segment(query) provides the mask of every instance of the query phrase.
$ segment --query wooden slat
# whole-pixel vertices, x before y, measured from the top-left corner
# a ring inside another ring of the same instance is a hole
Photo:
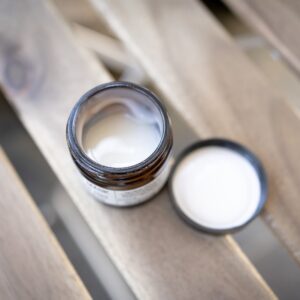
[[[191,0],[184,1],[134,0],[124,2],[120,0],[101,1],[93,0],[95,5],[111,25],[114,30],[138,58],[162,92],[169,98],[177,109],[202,137],[220,136],[237,140],[250,148],[260,157],[266,168],[269,180],[269,200],[263,217],[271,226],[295,257],[300,261],[300,203],[299,199],[300,189],[300,139],[298,138],[300,130],[300,114],[292,109],[281,95],[277,94],[257,68],[241,51],[226,32],[201,3]]]
[[[132,60],[128,54],[125,50],[122,44],[117,40],[81,25],[77,24],[73,24],[73,30],[76,36],[79,41],[80,45],[96,53],[101,57],[101,62],[106,61],[116,69],[120,71],[124,70],[124,68],[129,67]]]
[[[156,199],[143,206],[127,210],[115,209],[100,204],[87,195],[68,153],[65,138],[65,125],[70,110],[80,95],[95,84],[111,79],[102,67],[97,67],[93,61],[78,50],[69,32],[50,5],[45,5],[46,1],[24,0],[2,0],[0,6],[0,81],[7,95],[26,127],[63,184],[86,221],[119,269],[138,298],[143,299],[212,299],[220,298],[227,299],[262,299],[271,298],[273,294],[230,237],[218,238],[199,233],[184,224],[176,215],[169,202],[165,193]]]
[[[248,0],[225,0],[228,5],[235,11],[252,27],[266,37],[269,42],[282,53],[288,62],[300,73],[300,42],[298,36],[299,36],[300,20],[300,3],[296,0]]]
[[[20,299],[28,300],[37,299],[90,299],[89,295],[43,218],[0,147],[0,188],[1,192],[0,203],[0,295],[1,299],[11,300]]]
[[[88,0],[52,0],[51,2],[55,4],[56,7],[58,7],[63,16],[68,19],[71,23],[76,23],[85,26],[100,30],[105,33],[109,34],[107,27],[100,17],[96,14]]]

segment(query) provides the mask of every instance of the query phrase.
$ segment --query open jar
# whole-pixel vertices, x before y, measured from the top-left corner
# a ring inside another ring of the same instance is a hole
[[[72,158],[80,171],[88,189],[94,197],[104,203],[116,206],[132,206],[143,202],[151,198],[161,190],[167,180],[170,170],[170,165],[173,142],[172,132],[169,119],[165,108],[155,95],[147,89],[128,82],[112,82],[97,86],[82,96],[71,112],[67,125],[67,141]]]

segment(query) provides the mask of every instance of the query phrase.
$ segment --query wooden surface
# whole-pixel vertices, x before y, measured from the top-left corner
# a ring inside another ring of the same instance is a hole
[[[296,0],[224,0],[241,18],[264,36],[273,46],[279,50],[290,64],[300,73],[300,42],[298,36],[299,36],[300,20],[300,2]]]
[[[63,15],[65,17],[72,23],[76,23],[85,26],[89,27],[96,28],[109,35],[110,35],[110,31],[108,29],[106,25],[93,9],[93,8],[89,0],[52,0],[51,2],[55,4]]]
[[[2,0],[0,6],[0,81],[7,96],[15,108],[24,124],[63,184],[86,221],[119,269],[139,299],[196,299],[200,297],[204,299],[266,299],[274,297],[271,291],[234,242],[230,237],[220,238],[202,234],[192,229],[181,221],[175,213],[165,194],[142,206],[128,210],[116,209],[102,205],[87,195],[83,187],[68,153],[65,138],[65,125],[70,110],[81,94],[94,85],[111,79],[101,66],[97,67],[93,60],[78,49],[69,32],[47,1],[24,0],[6,1]]]
[[[299,199],[300,189],[300,139],[298,138],[300,130],[300,114],[289,105],[269,84],[266,79],[234,43],[227,33],[202,4],[192,0],[183,1],[135,0],[128,1],[114,0],[107,1],[93,0],[96,6],[122,40],[141,62],[157,86],[191,125],[203,138],[217,136],[236,140],[244,144],[256,153],[265,165],[269,181],[269,199],[264,214],[264,218],[292,253],[296,259],[300,261],[300,203]]]
[[[44,299],[91,299],[86,290],[46,223],[3,152],[0,147],[0,188],[1,192],[0,203],[0,295],[1,299],[10,300],[21,299],[25,300]]]

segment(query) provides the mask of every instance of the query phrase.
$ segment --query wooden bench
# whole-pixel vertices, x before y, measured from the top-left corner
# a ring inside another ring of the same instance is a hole
[[[0,208],[1,212],[0,225],[1,229],[0,234],[0,298],[3,299],[71,299],[90,299],[90,297],[78,276],[53,235],[47,225],[1,148],[0,149],[0,189],[1,193],[0,202]]]
[[[287,0],[283,1],[275,0],[267,0],[263,1],[255,0],[225,0],[226,3],[236,12],[241,16],[243,20],[260,33],[277,49],[278,49],[285,58],[299,73],[300,69],[300,45],[298,37],[298,32],[300,25],[300,3],[296,0]]]
[[[70,31],[50,3],[31,0],[3,0],[0,5],[0,83],[7,97],[30,134],[53,169],[92,231],[102,244],[138,299],[217,299],[267,299],[276,297],[230,235],[216,238],[195,231],[181,222],[171,208],[166,189],[154,200],[143,206],[125,211],[104,206],[93,200],[82,187],[67,150],[65,138],[65,127],[68,114],[80,95],[90,88],[100,83],[113,80],[106,69],[77,45]],[[192,135],[199,137],[220,136],[237,140],[254,150],[263,161],[270,179],[270,198],[263,217],[296,258],[300,248],[300,222],[297,214],[300,209],[298,198],[300,190],[300,166],[298,160],[300,141],[295,139],[300,129],[299,119],[295,111],[281,96],[274,92],[266,79],[233,42],[230,37],[202,4],[193,0],[183,1],[134,0],[126,1],[117,0],[105,1],[93,0],[94,5],[107,20],[111,27],[139,61],[157,88],[161,91],[168,105],[177,111],[189,125]],[[22,28],[11,19],[12,14]]]

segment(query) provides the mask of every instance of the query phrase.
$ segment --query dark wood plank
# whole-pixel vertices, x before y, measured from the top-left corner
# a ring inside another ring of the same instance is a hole
[[[44,1],[26,0],[2,0],[0,6],[0,81],[6,93],[21,119],[72,198],[82,215],[119,269],[134,292],[139,299],[204,299],[255,299],[270,299],[274,295],[234,242],[231,237],[217,238],[199,233],[184,224],[174,212],[165,194],[143,206],[128,210],[114,209],[100,204],[87,195],[81,184],[80,179],[68,153],[65,138],[65,125],[70,110],[81,94],[94,85],[111,79],[101,66],[97,67],[96,63],[82,53],[74,42],[70,34],[51,6]]]
[[[103,1],[93,0],[96,6],[127,46],[141,62],[157,86],[198,133],[203,137],[221,136],[239,141],[249,147],[260,157],[266,168],[269,180],[269,199],[264,214],[264,218],[292,253],[296,259],[300,261],[300,219],[298,215],[300,208],[300,164],[299,160],[300,144],[299,134],[300,130],[299,113],[295,110],[275,91],[258,69],[241,51],[226,32],[201,3],[191,0],[183,1],[179,0],[173,1],[133,0],[124,2],[120,0]]]
[[[290,64],[300,73],[300,42],[298,38],[300,25],[300,3],[296,0],[286,0],[282,1],[278,0],[266,0],[262,1],[258,0],[224,0],[228,5],[241,16],[242,20],[246,21],[252,27],[263,35],[273,46],[279,50]]]
[[[41,299],[90,299],[89,295],[75,271],[35,205],[33,201],[9,162],[1,148],[0,149],[0,188],[1,192],[0,203],[0,273],[0,298],[8,300],[22,299],[26,300]]]

